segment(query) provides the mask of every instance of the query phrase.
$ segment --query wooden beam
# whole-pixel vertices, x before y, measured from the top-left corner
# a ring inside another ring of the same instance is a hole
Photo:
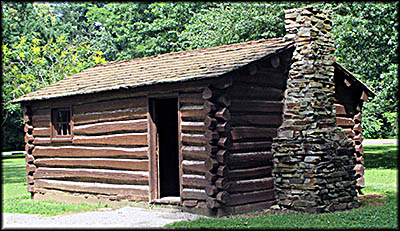
[[[131,185],[123,184],[125,185],[111,184],[102,183],[86,182],[82,182],[66,181],[43,179],[36,179],[35,182],[35,188],[55,189],[59,190],[75,192],[82,192],[102,194],[111,195],[135,195],[148,196],[148,185]]]
[[[114,145],[146,145],[148,144],[147,133],[125,133],[123,134],[104,135],[96,136],[79,136],[77,135],[73,136],[73,143],[76,144],[93,144]]]
[[[148,167],[149,163],[148,160],[125,159],[103,158],[41,158],[35,160],[34,164],[40,167],[72,167],[97,168],[116,169],[125,170],[148,171]]]
[[[148,158],[148,147],[134,148],[109,147],[95,147],[73,146],[36,146],[32,152],[35,157],[101,157],[124,158],[134,158],[143,159]]]
[[[57,168],[39,167],[33,175],[35,180],[38,179],[76,179],[90,179],[91,182],[95,182],[99,180],[109,183],[137,184],[140,185],[148,185],[149,177],[149,173],[146,171],[132,171],[100,169],[69,168]]]
[[[73,126],[73,133],[76,135],[86,135],[101,134],[113,132],[143,132],[147,131],[147,119],[140,119],[136,120],[116,121],[110,122],[106,122],[84,125]]]

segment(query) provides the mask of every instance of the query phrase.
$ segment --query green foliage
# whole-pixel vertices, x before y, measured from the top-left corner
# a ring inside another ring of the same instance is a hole
[[[397,60],[398,56],[398,2],[342,2],[338,3],[296,2],[157,2],[108,3],[104,2],[61,2],[48,4],[21,2],[2,2],[3,22],[3,45],[2,49],[3,61],[3,135],[3,148],[8,149],[22,148],[22,115],[18,105],[10,105],[9,101],[21,95],[52,83],[89,66],[106,61],[123,60],[177,51],[215,46],[265,38],[283,37],[285,33],[284,22],[284,10],[307,5],[312,5],[332,11],[333,29],[336,48],[336,59],[371,88],[378,95],[364,105],[363,117],[364,137],[369,138],[383,138],[396,135],[398,129],[396,121],[398,100]]]

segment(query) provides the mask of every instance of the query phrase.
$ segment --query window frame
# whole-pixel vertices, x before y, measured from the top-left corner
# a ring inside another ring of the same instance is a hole
[[[66,106],[62,107],[52,107],[50,112],[51,114],[51,142],[72,142],[73,134],[73,125],[72,110],[72,106]],[[58,135],[55,127],[56,127],[57,120],[56,122],[56,116],[59,111],[68,111],[69,113],[69,124],[70,134],[68,135]]]

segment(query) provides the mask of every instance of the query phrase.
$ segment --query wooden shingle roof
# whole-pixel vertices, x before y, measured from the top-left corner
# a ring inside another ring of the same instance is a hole
[[[202,49],[171,53],[154,56],[123,61],[116,61],[102,64],[91,67],[83,71],[65,78],[56,83],[42,88],[13,100],[13,103],[54,98],[67,96],[87,94],[125,88],[134,88],[140,86],[191,80],[216,77],[234,70],[259,59],[263,57],[277,53],[293,45],[291,42],[285,42],[282,38],[265,40],[265,39]]]

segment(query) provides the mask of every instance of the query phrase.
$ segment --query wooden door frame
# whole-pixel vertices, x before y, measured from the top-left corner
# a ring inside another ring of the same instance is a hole
[[[179,93],[153,94],[148,93],[147,97],[148,107],[148,133],[149,173],[149,202],[155,202],[155,200],[160,199],[160,187],[159,164],[159,155],[158,144],[157,127],[153,118],[155,110],[155,106],[154,101],[160,99],[166,99],[173,98],[177,99],[177,109],[178,129],[177,127],[178,135],[178,157],[179,179],[179,186],[180,196],[182,193],[182,164],[181,141],[181,120]],[[155,120],[158,118],[154,118]]]

